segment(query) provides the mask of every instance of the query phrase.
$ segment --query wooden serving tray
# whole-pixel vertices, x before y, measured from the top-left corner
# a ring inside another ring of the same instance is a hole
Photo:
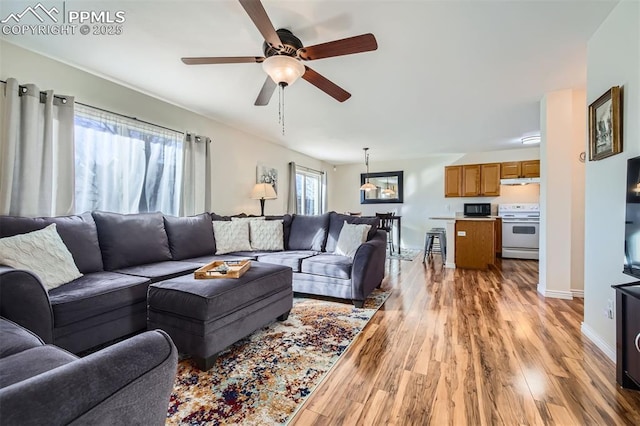
[[[240,278],[246,271],[250,269],[251,263],[249,260],[242,260],[240,261],[227,261],[226,263],[229,267],[229,271],[225,274],[218,272],[212,270],[226,262],[225,261],[214,261],[198,269],[194,273],[194,279],[208,279],[231,278]]]

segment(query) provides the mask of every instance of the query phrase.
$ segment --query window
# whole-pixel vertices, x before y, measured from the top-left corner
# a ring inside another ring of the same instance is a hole
[[[324,192],[323,175],[322,173],[309,170],[296,170],[296,193],[297,213],[307,215],[318,215],[324,212],[323,202]]]
[[[100,210],[124,213],[131,213],[157,211],[172,215],[179,215],[180,193],[182,178],[183,134],[89,107],[76,105],[75,120],[75,187],[76,211]]]

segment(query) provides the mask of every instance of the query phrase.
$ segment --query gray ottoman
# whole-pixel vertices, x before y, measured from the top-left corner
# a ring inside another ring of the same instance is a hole
[[[248,271],[241,277],[236,279],[230,278],[197,280],[191,275],[175,278],[152,284],[148,291],[148,314],[147,323],[149,329],[161,329],[168,333],[181,353],[192,355],[198,367],[202,370],[208,370],[213,364],[218,352],[276,319],[283,321],[287,319],[293,301],[292,282],[292,271],[289,267],[258,262],[254,261]]]

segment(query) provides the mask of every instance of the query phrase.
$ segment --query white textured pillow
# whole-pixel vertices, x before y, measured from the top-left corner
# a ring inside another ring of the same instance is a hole
[[[366,241],[367,235],[372,225],[362,224],[350,224],[345,221],[340,233],[335,251],[335,254],[346,256],[353,258],[359,246]]]
[[[216,255],[238,251],[251,251],[251,247],[249,237],[249,225],[248,221],[212,221],[214,230],[214,234],[216,245]]]
[[[249,221],[250,226],[251,246],[253,250],[260,250],[271,251],[284,250],[284,241],[283,220],[266,220],[262,221]]]
[[[243,222],[247,222],[256,221],[265,220],[265,217],[263,216],[257,216],[253,217],[233,217],[232,216],[231,221]]]
[[[56,224],[51,224],[43,229],[0,239],[0,263],[18,269],[25,269],[37,275],[46,289],[50,290],[69,282],[82,276],[77,267],[71,254],[56,230]]]

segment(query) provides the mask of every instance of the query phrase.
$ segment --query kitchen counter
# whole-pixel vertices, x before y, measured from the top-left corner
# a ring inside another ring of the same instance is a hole
[[[448,249],[445,267],[450,268],[486,269],[490,265],[495,264],[496,256],[501,252],[501,225],[499,216],[475,217],[468,217],[460,215],[453,216],[437,216],[428,218],[432,220],[442,220],[446,222],[446,241]]]
[[[449,220],[454,221],[458,220],[475,221],[494,221],[501,218],[498,216],[484,216],[480,217],[468,216],[444,216],[440,217],[429,217],[429,219],[434,220]]]

